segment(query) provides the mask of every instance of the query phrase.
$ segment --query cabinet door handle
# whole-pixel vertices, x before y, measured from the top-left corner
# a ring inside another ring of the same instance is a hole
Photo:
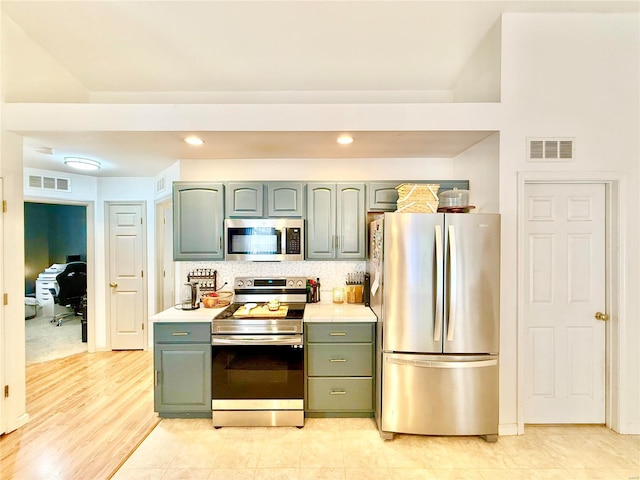
[[[157,387],[158,385],[158,371],[156,370],[154,370],[154,387]]]
[[[343,390],[332,390],[331,392],[330,390],[330,395],[345,395],[347,392]]]
[[[330,359],[330,362],[347,362],[347,360],[343,358],[338,359],[338,358],[334,359]]]
[[[187,336],[191,334],[188,332],[172,332],[172,336]]]
[[[346,332],[330,332],[330,336],[346,336]]]
[[[219,237],[219,249],[222,250],[222,237]]]

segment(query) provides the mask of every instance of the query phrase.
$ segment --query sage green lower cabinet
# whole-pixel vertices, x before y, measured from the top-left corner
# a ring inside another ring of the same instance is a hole
[[[210,322],[185,323],[180,322],[155,323],[154,334],[154,409],[161,417],[180,418],[211,418],[211,331]]]
[[[306,381],[305,404],[305,416],[310,417],[373,417],[374,407],[374,323],[356,323],[338,322],[316,323],[305,323],[305,377]]]

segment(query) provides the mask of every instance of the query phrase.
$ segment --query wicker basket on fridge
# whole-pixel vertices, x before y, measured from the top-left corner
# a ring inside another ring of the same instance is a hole
[[[438,206],[438,196],[439,184],[415,184],[404,183],[395,187],[398,192],[397,212],[410,213],[433,213],[437,212]]]

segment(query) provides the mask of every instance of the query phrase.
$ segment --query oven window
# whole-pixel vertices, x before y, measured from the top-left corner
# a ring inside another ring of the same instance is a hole
[[[229,228],[228,233],[228,254],[281,254],[281,231],[271,227],[256,227],[254,228]]]
[[[214,399],[302,399],[304,394],[303,350],[289,345],[285,346],[213,346],[212,395]]]

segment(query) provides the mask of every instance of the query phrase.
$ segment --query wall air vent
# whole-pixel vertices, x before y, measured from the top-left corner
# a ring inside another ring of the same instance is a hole
[[[574,160],[574,138],[527,138],[527,157],[528,161],[570,161]]]
[[[71,192],[71,183],[69,178],[61,177],[57,177],[34,175],[28,175],[26,188],[35,189],[53,191]]]
[[[156,194],[160,193],[164,191],[166,187],[166,177],[161,177],[161,178],[157,180],[156,187]]]

